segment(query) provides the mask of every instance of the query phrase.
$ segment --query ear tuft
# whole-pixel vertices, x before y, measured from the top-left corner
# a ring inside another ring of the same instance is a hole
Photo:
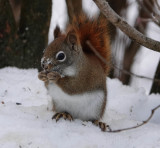
[[[67,42],[71,44],[76,44],[77,42],[77,38],[76,33],[73,29],[72,31],[69,31],[67,35]]]
[[[59,37],[61,33],[59,26],[58,27],[58,24],[54,30],[54,39]]]

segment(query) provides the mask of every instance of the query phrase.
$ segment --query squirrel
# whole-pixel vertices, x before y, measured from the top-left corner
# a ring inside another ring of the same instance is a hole
[[[105,110],[107,99],[106,76],[109,74],[110,66],[103,63],[94,53],[91,48],[85,41],[89,41],[100,55],[109,63],[110,61],[110,41],[109,34],[107,28],[107,21],[103,18],[89,18],[84,15],[82,15],[74,19],[72,23],[67,26],[66,33],[62,33],[59,27],[57,25],[54,31],[54,41],[52,41],[44,51],[44,54],[41,60],[41,64],[43,69],[38,76],[40,80],[45,81],[48,91],[51,96],[53,100],[54,105],[54,109],[57,113],[51,118],[57,121],[61,118],[72,120],[76,118],[80,119],[84,121],[91,121],[98,126],[104,131],[106,130],[106,124],[99,121],[103,116]]]

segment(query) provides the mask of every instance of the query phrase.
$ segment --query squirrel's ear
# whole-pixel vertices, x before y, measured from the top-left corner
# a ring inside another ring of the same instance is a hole
[[[54,30],[54,39],[58,37],[61,33],[59,26],[57,25],[55,29]]]
[[[77,43],[77,38],[75,30],[71,30],[73,31],[69,31],[67,35],[67,41],[69,44],[73,44],[72,45]]]

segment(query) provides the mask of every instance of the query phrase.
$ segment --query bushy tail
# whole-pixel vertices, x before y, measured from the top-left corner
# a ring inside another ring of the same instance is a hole
[[[84,53],[88,54],[93,53],[93,51],[86,43],[86,41],[89,41],[98,52],[107,62],[108,64],[110,61],[110,41],[109,34],[107,28],[107,23],[106,19],[100,18],[99,19],[93,18],[92,19],[85,16],[85,15],[81,15],[77,18],[74,18],[72,25],[68,26],[69,30],[72,29],[74,29],[78,35],[81,45],[83,49]],[[103,62],[101,60],[101,63],[103,67],[105,72],[108,73],[110,69],[110,67],[107,63],[107,65]]]

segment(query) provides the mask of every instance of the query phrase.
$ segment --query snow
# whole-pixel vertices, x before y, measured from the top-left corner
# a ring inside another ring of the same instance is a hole
[[[160,148],[160,117],[159,119],[160,109],[157,110],[150,122],[143,126],[136,129],[131,130],[118,133],[112,133],[102,132],[98,127],[94,126],[91,122],[87,122],[77,119],[72,122],[63,120],[59,120],[57,123],[51,119],[54,113],[52,110],[52,101],[45,87],[44,83],[37,78],[38,72],[36,69],[20,69],[11,67],[0,69],[0,148],[70,148],[74,147],[79,148],[104,148],[108,147],[117,148]],[[111,79],[107,78],[108,96],[107,106],[103,121],[110,125],[111,129],[120,129],[136,125],[147,118],[150,114],[152,109],[160,104],[160,94],[146,95],[146,90],[150,90],[151,83],[144,80],[139,81],[135,79],[132,80],[132,87],[122,85],[121,82],[116,79]],[[133,67],[133,72],[140,74],[145,74],[149,77],[153,77],[154,72],[156,68],[155,66],[160,56],[156,52],[156,57],[145,49],[143,49],[147,52],[139,53],[135,60],[135,64]],[[53,39],[53,30],[58,23],[63,32],[68,18],[65,0],[53,0],[52,15],[49,36],[49,44]],[[95,15],[99,12],[92,0],[83,0],[83,8],[90,16]],[[150,25],[147,35],[158,40],[159,32],[155,27]],[[127,17],[132,25],[134,18],[129,16],[137,13],[134,11],[135,7],[133,7]],[[148,65],[145,68],[144,65]]]
[[[87,122],[77,119],[71,122],[62,119],[57,122],[51,119],[54,113],[52,110],[52,103],[51,98],[48,94],[46,89],[44,83],[37,78],[38,71],[35,69],[20,69],[11,67],[0,69],[0,148],[63,148],[61,147],[68,148],[74,147],[79,148],[104,148],[108,147],[117,148],[149,148],[153,147],[156,148],[160,147],[160,117],[159,119],[160,109],[157,110],[150,122],[143,126],[135,129],[118,133],[112,133],[102,132],[98,127],[94,126],[91,122]],[[144,89],[131,88],[131,87],[122,85],[117,79],[111,79],[107,78],[108,96],[107,107],[103,121],[109,124],[112,129],[119,129],[136,125],[147,118],[150,114],[152,108],[157,107],[160,103],[160,94],[146,95]],[[15,104],[19,102],[19,105]]]
[[[57,25],[59,26],[62,32],[64,32],[65,28],[65,26],[67,23],[68,18],[67,7],[65,1],[66,0],[52,0],[52,15],[51,19],[49,32],[48,37],[49,43],[53,41],[54,37],[53,38],[53,33],[54,29],[56,26]]]
[[[97,16],[98,13],[99,15],[99,9],[95,3],[91,0],[82,0],[82,6],[83,10],[89,17],[96,16]]]

